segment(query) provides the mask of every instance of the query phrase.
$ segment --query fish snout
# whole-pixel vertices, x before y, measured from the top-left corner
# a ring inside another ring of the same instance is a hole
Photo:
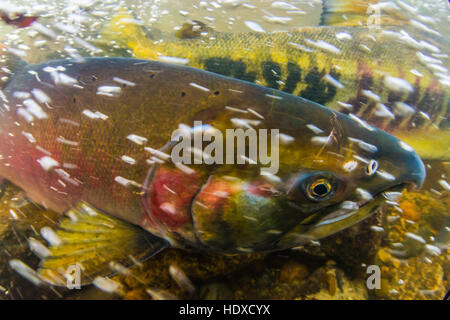
[[[422,187],[424,183],[426,176],[426,171],[425,166],[422,160],[419,155],[415,152],[413,148],[406,144],[402,140],[399,143],[401,149],[397,158],[398,160],[398,165],[401,169],[401,173],[399,177],[400,182],[405,185],[408,190],[418,189]]]
[[[391,136],[389,143],[384,145],[384,148],[381,148],[379,158],[378,156],[379,167],[376,172],[376,177],[382,181],[382,185],[384,189],[388,189],[400,186],[409,190],[417,189],[423,186],[426,176],[426,171],[425,166],[422,160],[412,147],[400,140]]]

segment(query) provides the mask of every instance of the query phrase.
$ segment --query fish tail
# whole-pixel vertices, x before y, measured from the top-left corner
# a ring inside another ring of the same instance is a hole
[[[8,46],[0,43],[0,90],[4,88],[14,75],[16,73],[22,70],[27,64],[26,62],[13,52],[9,50]]]

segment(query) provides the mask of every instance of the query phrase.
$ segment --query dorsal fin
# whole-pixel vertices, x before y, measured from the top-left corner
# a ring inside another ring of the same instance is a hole
[[[379,24],[380,26],[393,25],[403,25],[409,21],[407,17],[401,12],[401,8],[393,2],[389,1],[374,3],[376,1],[364,0],[323,0],[323,9],[320,24],[326,26],[366,26],[375,24]]]

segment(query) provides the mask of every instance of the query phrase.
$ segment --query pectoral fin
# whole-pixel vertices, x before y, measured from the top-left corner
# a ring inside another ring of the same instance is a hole
[[[150,257],[165,248],[168,244],[165,240],[155,237],[148,232],[138,227],[113,217],[108,216],[87,204],[82,201],[66,213],[66,217],[63,218],[54,234],[50,230],[46,237],[50,244],[50,253],[42,259],[38,271],[39,277],[53,285],[66,286],[68,278],[73,277],[74,270],[78,270],[82,285],[89,284],[98,276],[112,275],[111,262],[116,262],[129,267]]]

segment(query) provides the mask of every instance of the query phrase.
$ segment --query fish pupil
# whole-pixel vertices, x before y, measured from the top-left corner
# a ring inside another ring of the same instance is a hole
[[[315,195],[319,196],[323,196],[327,194],[329,190],[326,185],[322,183],[323,184],[316,185],[313,190]]]
[[[310,199],[315,200],[322,200],[329,196],[332,190],[331,185],[326,179],[321,178],[310,184],[308,188],[307,193]]]

